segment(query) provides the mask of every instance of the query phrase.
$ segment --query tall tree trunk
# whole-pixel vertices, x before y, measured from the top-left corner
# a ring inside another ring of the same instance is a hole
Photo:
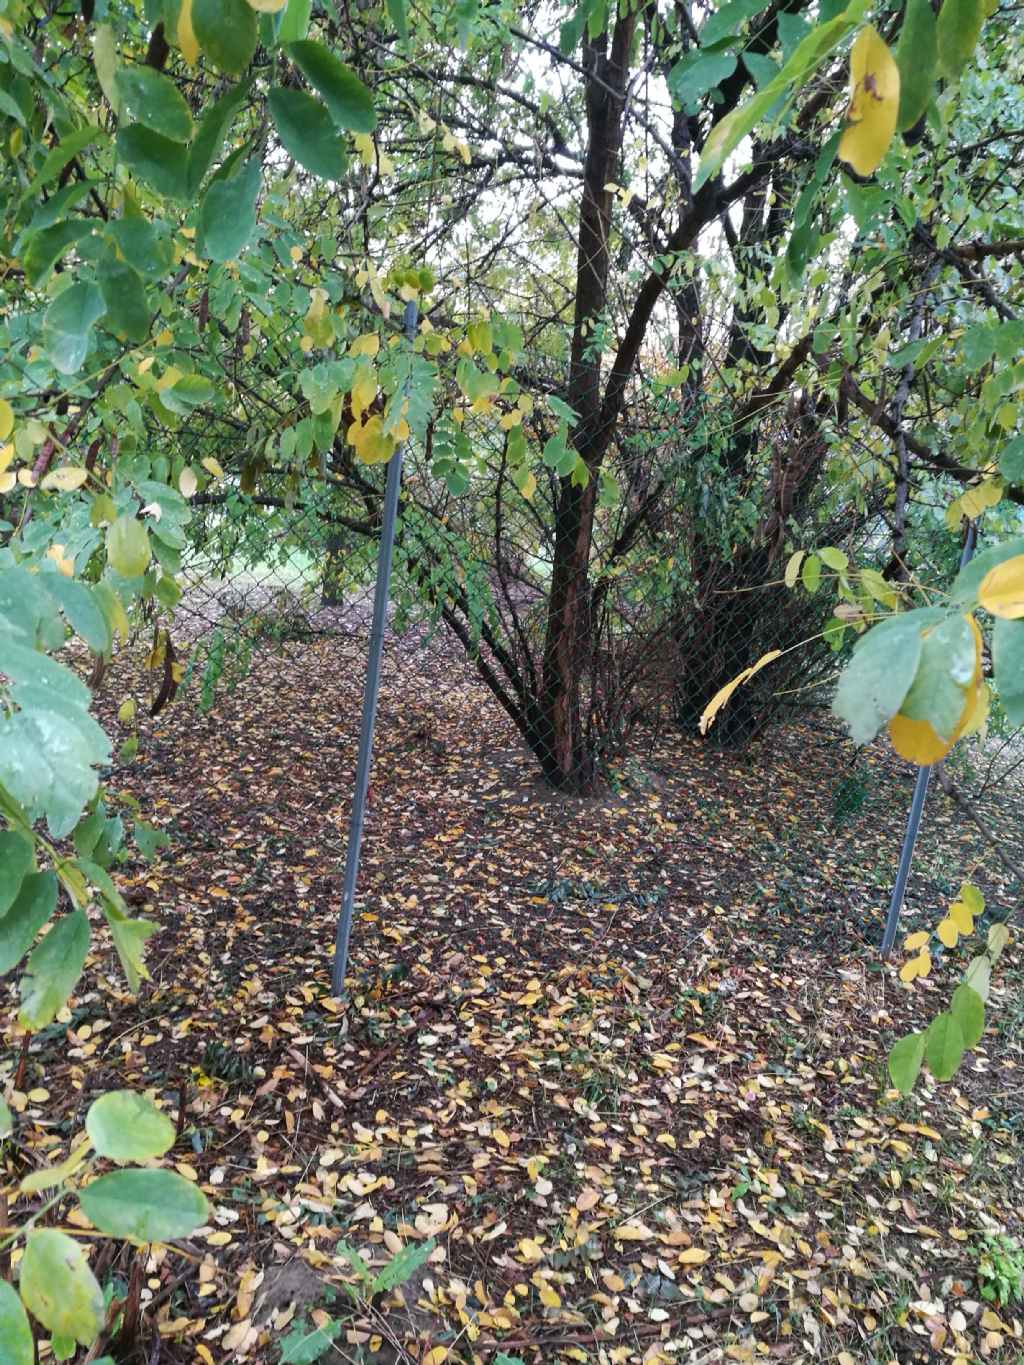
[[[568,401],[578,416],[572,440],[590,475],[584,487],[569,477],[563,479],[557,508],[552,576],[545,641],[540,702],[543,771],[550,782],[561,790],[584,791],[592,784],[593,772],[581,699],[580,676],[589,663],[593,645],[588,576],[596,500],[597,475],[609,438],[602,419],[601,346],[594,339],[607,305],[613,194],[605,187],[616,179],[629,53],[636,21],[634,14],[625,14],[616,24],[610,44],[606,33],[584,45],[588,144],[580,209],[574,325],[569,368]]]

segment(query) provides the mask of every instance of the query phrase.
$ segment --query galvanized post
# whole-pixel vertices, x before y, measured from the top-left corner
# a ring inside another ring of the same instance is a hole
[[[881,946],[881,953],[884,959],[890,954],[896,935],[928,788],[933,767],[922,767],[918,771],[895,883],[893,888]],[[969,523],[960,563],[961,570],[973,556],[976,539],[976,527],[973,521]]]
[[[372,752],[384,635],[386,627],[392,557],[404,451],[404,443],[397,448],[388,464],[363,707],[357,765],[345,866],[342,903],[336,927],[335,950],[332,972],[332,991],[335,996],[343,995],[346,972]],[[406,305],[404,320],[406,338],[411,343],[414,339],[418,316],[416,303],[411,301]]]

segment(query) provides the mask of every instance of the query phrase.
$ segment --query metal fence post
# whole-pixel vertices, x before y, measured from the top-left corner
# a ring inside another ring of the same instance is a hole
[[[880,950],[883,959],[889,956],[897,933],[902,907],[930,779],[933,767],[922,767],[918,771],[896,878],[892,892]],[[969,523],[960,563],[961,570],[970,560],[974,551],[976,539],[976,527],[973,521]]]
[[[343,897],[336,928],[335,949],[332,971],[332,991],[335,996],[342,996],[344,989],[371,762],[384,636],[386,627],[392,557],[404,451],[404,442],[396,450],[388,464],[377,572],[355,783],[344,874]],[[418,316],[416,303],[411,301],[406,304],[404,323],[406,338],[411,343],[414,339]]]

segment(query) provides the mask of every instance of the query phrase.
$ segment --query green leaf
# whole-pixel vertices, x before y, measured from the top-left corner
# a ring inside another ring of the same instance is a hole
[[[845,573],[849,565],[848,556],[842,551],[835,547],[823,547],[816,552],[824,565],[837,573]]]
[[[193,374],[184,376],[172,386],[161,391],[161,400],[166,408],[180,415],[187,415],[199,406],[212,401],[216,395],[216,389],[212,382],[203,376]]]
[[[958,77],[970,59],[979,38],[985,15],[984,0],[944,0],[936,25],[938,61],[942,74],[953,80]]]
[[[888,1059],[889,1074],[895,1087],[904,1095],[909,1094],[913,1088],[921,1067],[925,1051],[926,1037],[925,1033],[912,1033],[897,1040],[890,1051]]]
[[[963,713],[965,704],[965,690],[974,675],[976,652],[974,635],[965,616],[958,614],[943,621],[923,636],[920,660],[913,683],[900,708],[901,713],[913,719],[928,721],[939,737],[946,740],[951,738]]]
[[[898,130],[905,131],[911,128],[920,120],[932,98],[938,62],[938,47],[935,15],[930,0],[907,0],[899,41],[894,55],[900,75],[900,97],[897,125]]]
[[[213,104],[203,117],[188,159],[187,180],[189,196],[195,196],[221,150],[226,134],[235,116],[248,97],[251,82],[242,82],[231,88]]]
[[[138,124],[132,124],[118,130],[116,142],[118,156],[135,176],[159,194],[177,200],[188,198],[188,173],[189,153],[184,145]]]
[[[22,253],[22,262],[27,282],[34,288],[38,288],[48,277],[53,267],[74,243],[93,232],[94,223],[85,219],[70,219],[32,233],[28,238]]]
[[[138,1243],[160,1242],[187,1236],[206,1221],[208,1210],[207,1200],[197,1187],[176,1173],[160,1169],[144,1170],[129,1169],[112,1173],[92,1182],[80,1191],[80,1200],[87,1217],[104,1233]]]
[[[17,1292],[6,1280],[0,1280],[0,1359],[7,1365],[34,1365],[35,1353],[32,1331],[27,1315]]]
[[[674,99],[688,112],[696,112],[702,97],[718,86],[735,71],[738,59],[733,51],[716,51],[710,52],[699,49],[691,49],[670,70],[667,77],[668,88]]]
[[[11,830],[2,830],[0,834],[0,917],[6,916],[17,899],[26,878],[33,869],[34,847],[31,840]]]
[[[51,1023],[66,1002],[81,974],[89,947],[90,933],[88,919],[82,910],[75,910],[58,921],[30,955],[20,987],[22,999],[18,1022],[26,1029],[35,1032]]]
[[[106,317],[107,326],[116,333],[135,343],[143,342],[149,334],[152,312],[148,302],[142,277],[131,265],[110,255],[104,259],[99,270],[99,284],[107,310]]]
[[[46,312],[43,325],[43,345],[55,367],[63,374],[72,374],[80,369],[87,355],[93,326],[104,315],[106,308],[101,292],[93,282],[81,281],[70,286],[53,301]]]
[[[192,0],[192,26],[197,41],[205,54],[219,67],[230,74],[239,75],[247,68],[255,53],[258,41],[258,27],[256,13],[246,0]]]
[[[926,1034],[925,1055],[929,1068],[936,1080],[947,1081],[954,1075],[960,1064],[965,1048],[963,1033],[959,1022],[951,1013],[944,1011],[933,1020]]]
[[[921,612],[912,612],[887,618],[867,632],[855,646],[852,659],[841,676],[833,704],[834,713],[845,721],[855,744],[868,744],[883,726],[898,712],[913,682],[921,656]]]
[[[65,837],[77,823],[83,809],[95,793],[99,779],[92,765],[109,763],[111,749],[105,735],[88,713],[63,704],[57,695],[47,695],[42,679],[32,684],[20,684],[10,692],[18,693],[23,710],[8,717],[0,716],[0,780],[34,817],[45,813],[50,831],[56,838]],[[62,673],[75,675],[38,653],[34,657]],[[4,649],[8,657],[15,646],[5,642]],[[60,712],[49,707],[60,705]]]
[[[1024,620],[996,618],[992,636],[992,654],[994,679],[1001,703],[1009,721],[1014,726],[1024,726]]]
[[[0,648],[3,660],[3,671],[11,681],[11,695],[19,705],[31,704],[37,693],[46,694],[49,704],[59,707],[87,708],[91,699],[89,689],[71,670],[56,660],[0,632]]]
[[[199,220],[198,249],[205,256],[216,261],[227,261],[238,257],[250,239],[256,227],[256,201],[260,186],[261,170],[259,161],[251,160],[236,174],[229,179],[215,179],[207,190],[200,207]]]
[[[190,141],[193,133],[192,117],[187,103],[171,79],[147,65],[120,66],[115,75],[115,84],[119,99],[121,114],[173,141],[184,143]]]
[[[39,574],[30,573],[20,566],[0,571],[0,619],[8,629],[20,637],[23,644],[33,648],[36,644],[57,648],[64,642],[64,629],[52,599],[39,582]]]
[[[13,905],[0,922],[0,974],[4,974],[16,966],[33,943],[39,931],[57,907],[58,881],[52,870],[28,875]]]
[[[808,593],[814,594],[820,586],[822,563],[818,555],[811,553],[803,562],[801,568],[801,582]]]
[[[372,1294],[386,1292],[406,1283],[416,1270],[426,1263],[433,1251],[436,1244],[434,1239],[430,1238],[426,1242],[418,1244],[410,1243],[394,1254],[390,1262],[379,1271],[372,1281]]]
[[[152,861],[159,849],[170,846],[171,840],[165,831],[137,819],[134,828],[134,837],[136,844],[143,859],[148,862]]]
[[[387,9],[400,41],[404,43],[408,41],[409,35],[408,17],[406,4],[406,0],[387,0]]]
[[[0,1095],[0,1140],[7,1138],[13,1133],[14,1127],[14,1122],[13,1115],[6,1101]],[[2,1340],[2,1335],[0,1335],[0,1340]]]
[[[145,1096],[129,1090],[104,1092],[89,1108],[84,1126],[98,1155],[121,1162],[140,1161],[163,1155],[174,1143],[175,1129],[168,1117]]]
[[[328,180],[339,181],[347,168],[347,158],[340,135],[326,107],[303,90],[279,87],[270,91],[268,102],[278,134],[284,147],[305,169]]]
[[[991,547],[978,554],[958,573],[952,588],[952,600],[954,604],[974,604],[978,591],[983,580],[991,569],[1011,558],[1024,554],[1024,538],[1017,538]]]
[[[130,989],[135,992],[142,980],[148,977],[143,958],[144,945],[158,927],[150,921],[129,918],[108,901],[104,901],[104,913],[111,931],[111,935]]]
[[[65,135],[57,146],[48,153],[35,177],[25,192],[23,198],[28,199],[33,198],[41,188],[59,175],[69,163],[87,147],[94,143],[105,144],[108,140],[106,133],[101,129],[93,125],[88,125]]]
[[[1020,436],[1011,441],[1004,449],[1000,458],[999,465],[1000,472],[1007,481],[1014,484],[1024,484],[1024,436]]]
[[[303,40],[307,37],[312,7],[312,0],[288,0],[278,32],[278,44],[282,46]]]
[[[29,1233],[20,1267],[20,1292],[24,1304],[33,1315],[51,1334],[72,1339],[87,1347],[94,1341],[103,1323],[104,1303],[102,1291],[90,1269],[83,1249],[74,1239],[54,1229],[40,1229]]]
[[[304,1319],[295,1325],[290,1333],[280,1341],[281,1352],[280,1359],[281,1365],[312,1365],[331,1351],[333,1342],[340,1332],[342,1323],[329,1319],[323,1326],[308,1327]]]
[[[954,992],[951,1003],[950,1012],[957,1021],[960,1027],[965,1047],[972,1048],[978,1043],[983,1035],[985,1018],[984,1003],[976,991],[966,984],[961,984]]]
[[[818,24],[798,45],[782,69],[747,102],[727,115],[714,126],[705,142],[693,188],[695,194],[711,177],[719,173],[728,157],[770,111],[779,97],[801,86],[850,31],[860,23],[867,9],[867,0],[854,0],[842,13],[827,22]]]
[[[745,22],[765,8],[765,0],[730,0],[730,2],[716,8],[701,25],[699,36],[701,46],[706,48],[726,38],[738,37]]]
[[[970,961],[964,975],[964,983],[976,992],[983,1002],[987,1002],[990,990],[991,964],[989,957],[985,954],[979,954]]]
[[[89,585],[77,579],[69,579],[58,572],[39,576],[63,612],[71,629],[79,636],[97,653],[107,653],[113,644],[109,622],[98,599]]]
[[[375,128],[377,122],[371,93],[358,77],[324,46],[317,42],[306,40],[290,44],[287,49],[288,54],[309,82],[323,98],[331,115],[338,127],[360,133],[371,133]]]
[[[151,546],[146,528],[140,520],[130,513],[123,513],[109,526],[106,535],[106,548],[108,561],[115,572],[124,578],[131,579],[143,575],[151,562]]]
[[[146,219],[133,217],[118,219],[108,224],[106,230],[108,237],[112,238],[128,264],[134,267],[144,279],[155,280],[166,274],[173,261],[173,251],[166,226],[162,223],[152,223]]]

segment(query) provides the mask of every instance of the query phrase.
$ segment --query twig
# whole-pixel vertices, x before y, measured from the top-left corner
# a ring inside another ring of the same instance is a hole
[[[998,859],[1006,870],[1013,876],[1020,886],[1024,887],[1024,869],[1016,865],[1005,853],[1000,842],[977,813],[971,803],[954,785],[946,772],[944,763],[937,764],[939,781],[943,791],[976,826],[994,851]]]

